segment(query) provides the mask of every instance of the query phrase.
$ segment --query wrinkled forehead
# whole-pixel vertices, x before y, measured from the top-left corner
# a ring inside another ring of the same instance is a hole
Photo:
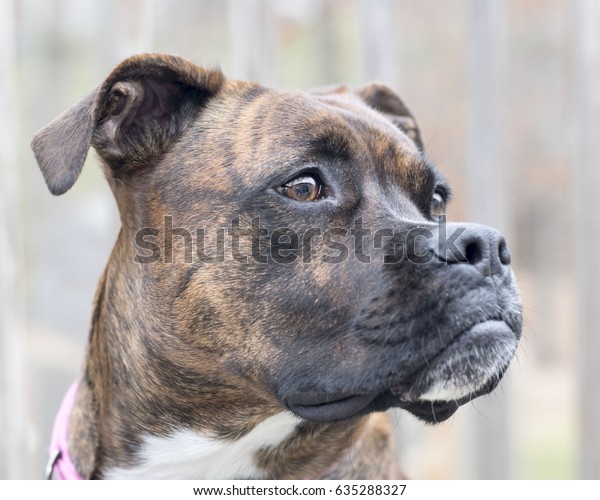
[[[368,106],[358,97],[352,94],[315,95],[298,92],[280,92],[252,84],[240,84],[217,95],[200,113],[191,127],[153,174],[155,192],[169,198],[165,203],[178,206],[183,199],[188,206],[194,199],[199,211],[219,200],[223,202],[282,185],[306,169],[326,170],[347,187],[354,186],[356,191],[369,190],[375,199],[407,197],[417,204],[428,204],[431,189],[437,178],[436,170],[426,162],[422,154],[412,141],[386,117]],[[178,188],[165,191],[163,187],[167,184]]]
[[[202,120],[205,124],[214,117],[218,118],[234,141],[221,137],[220,145],[230,141],[238,172],[247,182],[251,182],[257,168],[248,168],[248,161],[260,167],[261,176],[275,175],[287,166],[318,163],[325,160],[358,165],[362,174],[377,176],[383,182],[398,182],[407,189],[420,189],[413,183],[422,181],[426,167],[421,153],[412,141],[398,128],[381,114],[367,106],[358,96],[351,94],[313,95],[299,92],[281,92],[259,87],[252,87],[248,89],[237,89],[235,99],[226,99],[210,113]]]
[[[210,212],[211,217],[239,208],[239,203],[253,203],[257,194],[280,186],[309,170],[324,175],[325,184],[340,190],[341,201],[364,200],[364,207],[385,207],[385,213],[426,212],[430,206],[432,192],[443,178],[408,137],[383,115],[365,105],[358,97],[334,95],[318,96],[296,92],[281,92],[250,84],[227,90],[214,97],[198,114],[194,121],[156,168],[148,170],[146,178],[152,184],[140,183],[139,196],[152,198],[150,203],[171,207],[190,217]]]

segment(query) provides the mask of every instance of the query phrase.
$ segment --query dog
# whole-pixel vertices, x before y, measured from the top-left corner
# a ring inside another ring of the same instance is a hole
[[[401,478],[387,409],[401,408],[432,424],[448,419],[460,406],[494,389],[516,351],[521,333],[522,310],[506,242],[497,230],[476,224],[446,224],[443,214],[451,192],[446,180],[426,158],[419,128],[404,102],[386,85],[375,82],[355,90],[342,86],[311,93],[277,91],[258,84],[226,79],[222,73],[172,55],[148,54],[127,58],[92,92],[35,135],[31,146],[51,193],[64,194],[77,180],[90,146],[96,150],[119,209],[122,228],[96,291],[84,371],[65,399],[55,427],[49,475],[58,478],[359,479]]]

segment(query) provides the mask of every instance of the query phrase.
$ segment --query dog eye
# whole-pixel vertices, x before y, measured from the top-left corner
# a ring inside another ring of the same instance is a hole
[[[434,218],[439,217],[445,213],[446,206],[446,202],[444,194],[440,190],[436,190],[433,194],[431,202],[431,213]]]
[[[279,189],[280,193],[289,198],[295,201],[306,202],[312,202],[319,198],[322,188],[321,180],[315,175],[309,174],[297,177],[289,181]]]

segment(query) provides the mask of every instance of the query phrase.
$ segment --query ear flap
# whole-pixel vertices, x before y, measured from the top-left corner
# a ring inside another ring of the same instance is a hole
[[[380,83],[375,82],[367,85],[358,90],[357,94],[370,106],[383,114],[403,131],[408,137],[412,139],[419,149],[423,152],[423,144],[421,139],[420,132],[415,119],[407,107],[397,94],[387,86]]]
[[[31,143],[36,160],[43,174],[49,189],[55,196],[65,193],[74,183],[80,174],[89,149],[94,127],[93,116],[97,89],[95,89],[36,134]]]
[[[204,69],[182,58],[157,54],[147,54],[129,58],[116,67],[102,85],[56,119],[34,136],[31,145],[50,191],[56,195],[63,194],[73,185],[81,172],[89,147],[93,146],[115,174],[139,168],[152,163],[170,147],[180,134],[185,126],[199,111],[208,98],[216,94],[222,86],[224,78],[221,72]]]

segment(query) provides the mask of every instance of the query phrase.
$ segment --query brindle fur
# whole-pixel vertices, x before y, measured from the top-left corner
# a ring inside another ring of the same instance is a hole
[[[373,278],[371,269],[349,261],[335,267],[319,262],[326,249],[321,241],[315,240],[310,265],[300,259],[289,265],[228,261],[218,264],[186,263],[182,236],[168,249],[160,242],[162,254],[173,252],[173,262],[136,263],[135,232],[147,227],[162,228],[168,215],[176,228],[207,228],[208,243],[214,243],[217,228],[227,227],[236,216],[245,224],[257,216],[266,227],[293,227],[298,233],[311,227],[347,226],[358,216],[373,227],[384,227],[392,209],[413,220],[422,220],[439,175],[424,159],[417,124],[403,102],[387,87],[373,83],[356,92],[343,88],[312,95],[295,92],[278,92],[253,83],[226,80],[219,71],[204,69],[178,57],[152,54],[132,57],[119,65],[99,87],[36,136],[31,144],[51,192],[62,195],[77,180],[90,144],[97,151],[119,208],[122,228],[97,290],[84,375],[70,422],[69,447],[80,475],[99,479],[108,468],[134,463],[142,434],[165,435],[175,429],[184,428],[232,441],[282,409],[280,398],[291,387],[309,387],[313,365],[328,363],[341,366],[327,382],[341,389],[383,383],[383,374],[351,375],[362,362],[358,345],[366,345],[384,363],[374,332],[390,319],[391,304],[398,300],[418,303],[424,292],[407,298],[408,284],[396,286],[398,278],[385,275],[380,281],[395,283],[389,290]],[[344,422],[325,424],[303,423],[291,438],[279,448],[262,450],[257,458],[266,478],[385,478],[397,476],[389,422],[383,414],[369,414]],[[299,165],[326,161],[333,165],[345,186],[362,186],[347,191],[340,206],[327,212],[303,214],[265,191],[288,180]],[[359,317],[363,323],[355,340],[349,336]],[[303,350],[322,353],[309,360]],[[373,319],[375,309],[381,311],[382,320]],[[249,252],[249,243],[242,238],[241,247]],[[279,372],[282,385],[272,385]],[[404,321],[402,313],[393,320]]]

